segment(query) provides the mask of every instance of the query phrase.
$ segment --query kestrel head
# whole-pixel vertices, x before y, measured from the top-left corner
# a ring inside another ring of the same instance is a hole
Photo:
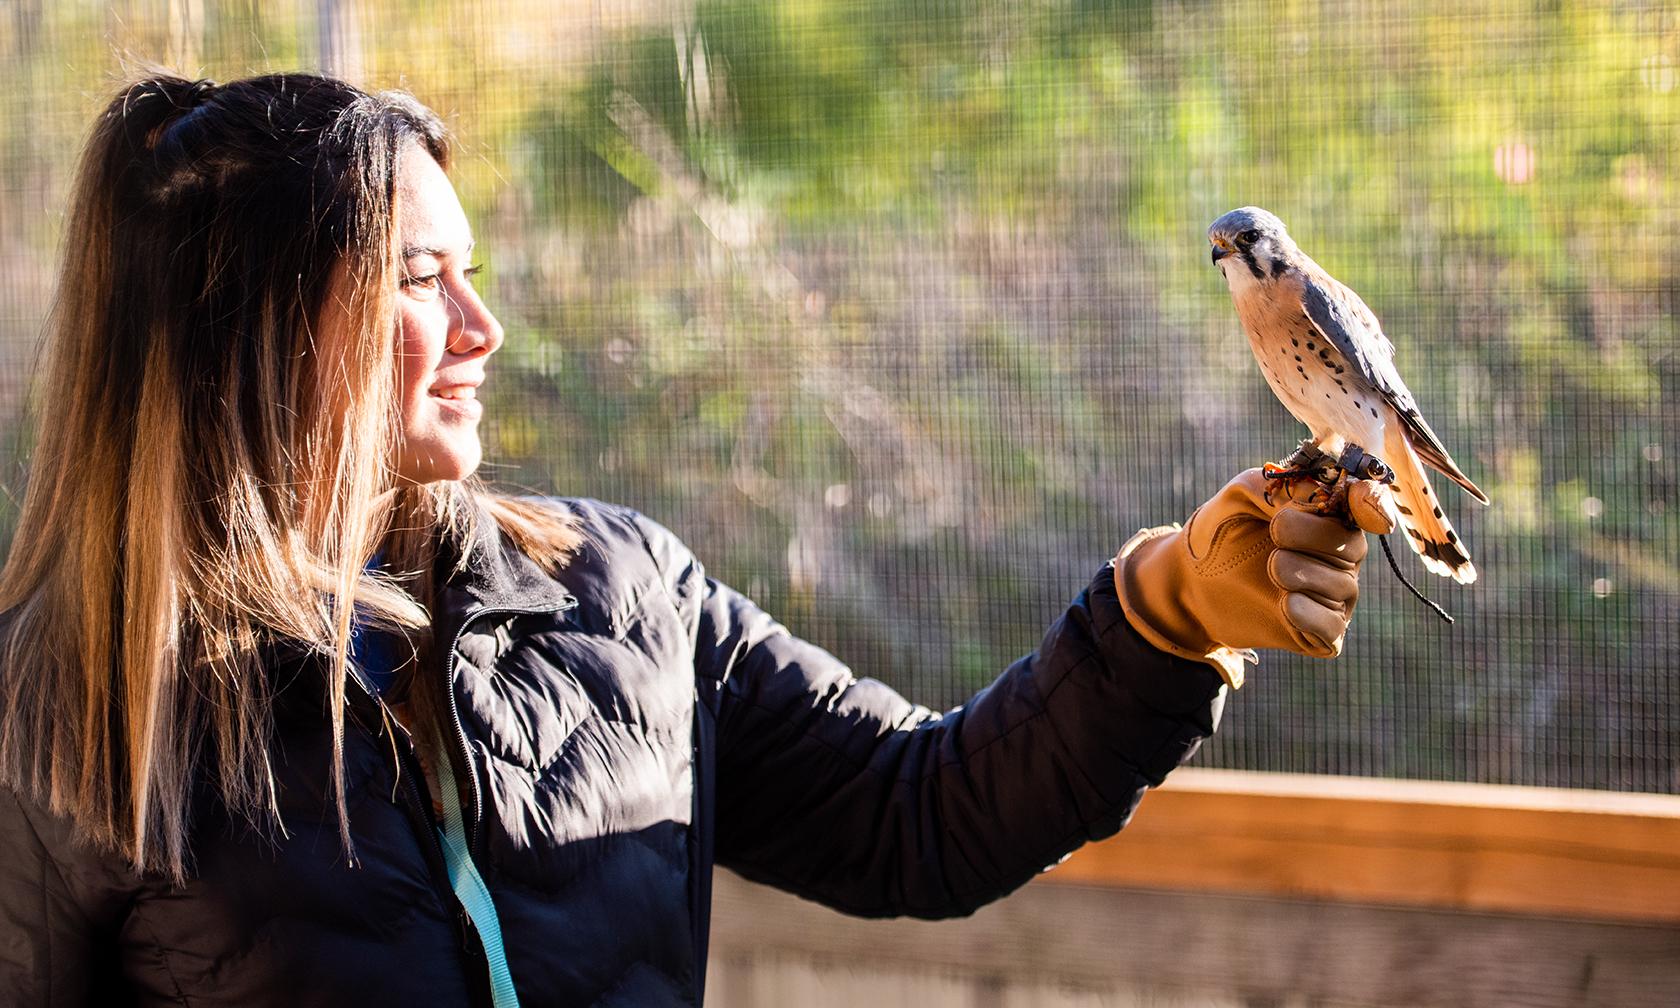
[[[1300,253],[1281,220],[1262,208],[1250,206],[1229,211],[1214,221],[1208,230],[1212,262],[1219,267],[1233,289],[1253,283],[1265,284],[1283,275],[1294,263]]]

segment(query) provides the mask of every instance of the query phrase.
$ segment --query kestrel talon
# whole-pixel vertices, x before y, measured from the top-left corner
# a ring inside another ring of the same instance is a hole
[[[1259,207],[1242,207],[1220,216],[1208,229],[1212,260],[1226,278],[1239,318],[1269,386],[1294,417],[1306,424],[1321,450],[1335,457],[1349,442],[1381,457],[1394,472],[1392,491],[1406,537],[1428,570],[1466,585],[1478,576],[1466,549],[1446,518],[1424,472],[1425,464],[1447,476],[1485,506],[1489,498],[1458,468],[1424,418],[1393,363],[1394,350],[1374,315],[1355,292],[1335,280],[1297,247],[1279,218]]]

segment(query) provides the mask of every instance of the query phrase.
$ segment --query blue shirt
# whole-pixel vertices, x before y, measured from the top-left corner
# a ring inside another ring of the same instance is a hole
[[[412,656],[412,646],[400,632],[374,628],[363,621],[359,612],[352,623],[349,650],[349,660],[360,673],[363,680],[377,697],[386,695],[394,684],[397,672]],[[382,554],[376,554],[365,568],[369,573],[381,570],[384,560]]]

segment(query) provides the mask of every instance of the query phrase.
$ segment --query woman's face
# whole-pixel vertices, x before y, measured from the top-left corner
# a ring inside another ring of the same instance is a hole
[[[482,452],[477,430],[483,407],[475,395],[485,376],[487,359],[503,342],[503,330],[472,286],[472,232],[453,187],[437,162],[418,145],[410,145],[400,160],[397,183],[397,227],[404,272],[398,303],[396,343],[397,387],[400,398],[401,429],[394,469],[399,479],[419,484],[465,478],[478,467]]]

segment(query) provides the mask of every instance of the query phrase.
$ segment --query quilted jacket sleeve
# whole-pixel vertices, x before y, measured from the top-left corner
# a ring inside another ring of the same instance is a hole
[[[52,1006],[56,1008],[112,1003],[116,959],[116,922],[121,900],[112,887],[109,873],[70,834],[68,823],[44,812],[6,788],[0,787],[0,1004]]]
[[[941,715],[912,704],[878,681],[857,678],[833,655],[793,636],[740,593],[703,576],[690,558],[683,566],[697,610],[696,659],[702,687],[717,691],[717,861],[745,875],[857,915],[959,916],[1011,891],[1085,842],[1108,836],[1123,827],[1146,791],[1191,754],[1217,724],[1224,693],[1211,667],[1159,653],[1133,632],[1121,612],[1107,565],[1049,629],[1036,652],[1020,659],[965,705]]]

